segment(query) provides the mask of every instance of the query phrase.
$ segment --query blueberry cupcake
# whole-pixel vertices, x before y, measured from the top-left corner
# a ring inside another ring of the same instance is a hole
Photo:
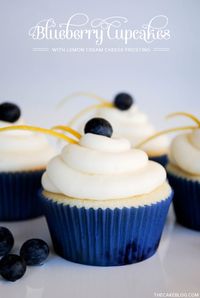
[[[12,103],[5,102],[0,104],[0,130],[8,127],[10,131],[2,131],[0,134],[0,221],[8,221],[21,220],[36,217],[42,214],[41,206],[38,197],[38,191],[41,186],[41,177],[50,158],[52,158],[55,153],[53,148],[49,144],[44,136],[28,131],[11,131],[12,127],[24,125],[20,109],[18,106]]]
[[[199,127],[192,130],[191,132],[178,135],[172,141],[170,148],[169,157],[169,161],[167,165],[167,169],[168,177],[170,183],[174,190],[174,208],[177,220],[182,225],[195,230],[200,230],[200,127]]]
[[[171,128],[160,132],[150,137],[140,144],[147,144],[150,140],[155,139],[159,136],[162,135],[173,132],[182,131],[181,134],[174,137],[171,143],[169,151],[168,162],[166,168],[169,182],[174,191],[174,198],[173,203],[177,221],[184,226],[196,230],[200,230],[200,120],[193,115],[185,112],[180,112],[174,113],[168,116],[183,116],[189,118],[194,121],[196,125]],[[183,130],[188,131],[183,133]]]
[[[112,103],[95,95],[86,93],[85,96],[90,96],[94,99],[99,100],[101,104],[93,105],[90,107],[83,110],[78,114],[69,122],[69,126],[73,125],[78,118],[91,110],[96,109],[95,116],[108,120],[111,124],[113,128],[113,136],[119,138],[124,138],[128,139],[133,147],[137,146],[137,144],[144,140],[148,137],[156,133],[156,129],[154,127],[150,122],[146,114],[140,111],[138,107],[135,102],[134,98],[130,94],[124,93],[120,93],[116,95]],[[147,153],[149,158],[160,163],[165,166],[167,162],[167,156],[169,143],[167,136],[161,136],[158,138],[149,142],[141,148]],[[85,93],[79,93],[72,96],[83,95]]]
[[[134,263],[142,261],[152,256],[157,250],[172,197],[172,190],[167,182],[165,169],[159,164],[153,161],[149,161],[147,155],[144,151],[131,148],[130,140],[111,137],[113,130],[109,122],[101,118],[94,118],[87,122],[84,130],[85,134],[79,138],[79,142],[65,146],[59,155],[50,160],[42,177],[43,189],[41,199],[55,250],[61,256],[67,260],[82,264],[102,266],[114,266]]]

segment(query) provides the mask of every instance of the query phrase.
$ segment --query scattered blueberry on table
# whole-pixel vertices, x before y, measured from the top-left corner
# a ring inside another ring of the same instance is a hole
[[[9,253],[11,250],[14,244],[14,239],[12,234],[8,229],[4,227],[0,227],[0,256],[3,256]]]
[[[26,266],[42,265],[47,258],[49,254],[49,248],[46,242],[41,239],[30,239],[25,242],[22,246],[20,250],[20,255],[10,254],[14,244],[14,238],[12,234],[8,229],[4,227],[0,227],[0,257],[2,257],[0,260],[0,275],[5,279],[13,282],[21,278],[25,274],[26,270]]]
[[[43,264],[44,260],[45,261],[49,254],[49,248],[46,242],[40,239],[30,239],[23,244],[20,250],[20,256],[25,260],[26,264],[30,266],[39,265]]]
[[[13,282],[19,279],[25,274],[26,270],[26,264],[23,258],[15,254],[6,254],[0,261],[0,273],[3,278],[9,281],[11,281]]]

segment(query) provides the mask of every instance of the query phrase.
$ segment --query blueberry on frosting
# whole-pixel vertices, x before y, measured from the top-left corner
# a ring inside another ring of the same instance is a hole
[[[111,124],[106,120],[102,118],[93,118],[87,122],[84,129],[85,134],[90,133],[104,136],[108,137],[110,137],[112,136],[113,130]]]
[[[132,96],[126,93],[120,93],[116,95],[114,99],[114,106],[119,109],[122,110],[127,110],[133,105],[134,101]]]
[[[0,104],[0,121],[3,121],[13,123],[17,121],[20,117],[21,113],[20,108],[16,105],[12,103],[7,102],[3,102],[5,103]]]

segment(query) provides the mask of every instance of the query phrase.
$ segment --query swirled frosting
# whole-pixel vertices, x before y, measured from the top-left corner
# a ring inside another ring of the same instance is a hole
[[[49,160],[55,155],[54,149],[50,146],[47,140],[44,136],[28,131],[15,130],[17,131],[6,131],[0,133],[0,172],[17,171],[21,171],[39,169],[44,168]],[[24,121],[20,118],[19,120],[14,123],[0,121],[0,127],[10,126],[15,125],[23,125]]]
[[[148,160],[147,154],[143,151],[131,148],[130,142],[125,139],[117,139],[88,133],[82,136],[79,144],[70,144],[64,147],[60,155],[53,158],[47,165],[47,169],[42,178],[42,184],[44,189],[50,192],[64,195],[70,197],[80,199],[105,200],[126,198],[144,194],[151,192],[164,183],[166,179],[166,172],[162,166],[154,162]]]
[[[131,108],[125,111],[122,111],[115,108],[109,108],[105,107],[105,108],[98,109],[96,116],[103,118],[109,121],[112,125],[115,137],[124,137],[128,139],[131,143],[133,147],[148,137],[152,135],[156,132],[155,128],[151,125],[146,114],[140,112],[137,106],[133,105]],[[168,147],[168,140],[165,135],[155,139],[149,142],[141,148],[150,156],[166,154]]]
[[[196,129],[191,132],[186,134],[182,134],[175,137],[172,141],[170,148],[169,157],[170,163],[171,163],[187,173],[194,175],[200,175],[200,129]]]

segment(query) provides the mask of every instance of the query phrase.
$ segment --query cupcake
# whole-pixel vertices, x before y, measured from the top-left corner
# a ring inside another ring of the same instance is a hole
[[[148,137],[156,133],[154,126],[150,122],[146,114],[140,111],[138,107],[135,102],[134,98],[130,95],[126,93],[120,93],[114,98],[113,103],[111,103],[97,96],[88,94],[90,96],[98,100],[101,104],[91,106],[92,109],[96,108],[95,116],[108,120],[111,124],[113,128],[113,136],[117,138],[124,138],[128,139],[133,147],[136,147],[138,143],[144,140]],[[162,136],[154,140],[153,140],[141,148],[143,150],[147,153],[150,159],[158,162],[165,166],[167,162],[167,155],[169,143],[166,136]],[[90,111],[90,107],[78,113],[78,117],[86,112]],[[74,120],[78,120],[76,115],[69,123],[69,125],[73,124]]]
[[[168,177],[170,183],[174,190],[174,208],[177,220],[180,224],[191,229],[198,230],[200,231],[200,128],[198,127],[190,132],[179,135],[175,137],[172,141],[170,148],[169,157],[169,161],[167,165],[167,169]]]
[[[20,108],[14,103],[4,103],[0,104],[0,130],[8,127],[10,131],[2,131],[0,134],[0,221],[6,221],[23,220],[39,216],[43,213],[39,202],[38,191],[41,186],[41,177],[50,158],[52,158],[55,153],[52,147],[50,146],[45,137],[29,131],[12,131],[12,127],[16,126],[23,125]]]
[[[167,182],[165,169],[159,164],[153,161],[149,161],[147,155],[144,151],[131,148],[131,143],[128,139],[111,137],[113,130],[109,122],[101,118],[95,118],[87,122],[84,130],[85,134],[80,137],[79,142],[65,146],[60,154],[49,161],[47,168],[42,177],[42,184],[43,188],[41,198],[43,209],[48,225],[56,253],[67,260],[82,264],[102,266],[114,266],[134,263],[142,261],[152,256],[157,250],[172,197],[172,190]]]
[[[185,130],[190,132],[182,133],[174,137],[171,143],[169,151],[168,162],[166,168],[169,182],[174,191],[174,196],[173,203],[177,221],[182,225],[191,229],[200,230],[200,120],[191,114],[183,112],[177,112],[168,116],[184,116],[193,120],[197,125],[172,128],[160,132],[150,137],[140,144],[143,145],[156,138],[167,133],[181,131]]]

